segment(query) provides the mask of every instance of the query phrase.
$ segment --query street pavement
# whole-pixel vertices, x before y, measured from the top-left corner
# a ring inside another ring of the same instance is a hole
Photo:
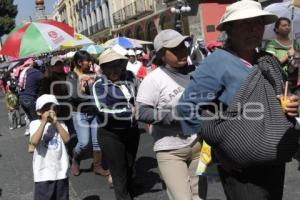
[[[11,131],[8,130],[7,112],[3,100],[0,96],[0,185],[0,200],[33,200],[33,194],[32,156],[27,150],[28,137],[23,135],[25,128],[18,129]],[[151,138],[147,133],[142,134],[136,164],[136,181],[137,185],[135,197],[136,200],[167,200],[166,190],[163,181],[161,180],[152,148],[152,142]],[[109,188],[106,179],[103,177],[94,175],[91,169],[92,160],[89,159],[82,162],[81,168],[84,170],[79,177],[70,177],[70,200],[114,200],[114,195],[113,190]],[[284,200],[300,200],[300,175],[298,169],[298,163],[295,161],[287,165],[286,181],[284,195]],[[209,178],[208,200],[226,200],[224,193],[218,178]]]

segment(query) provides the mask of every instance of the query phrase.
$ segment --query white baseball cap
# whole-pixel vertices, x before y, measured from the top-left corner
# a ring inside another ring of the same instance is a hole
[[[52,66],[56,65],[57,62],[62,62],[63,64],[63,59],[61,57],[57,56],[53,56],[51,59],[50,64]]]
[[[135,53],[137,55],[142,54],[144,52],[141,50],[136,50]]]
[[[182,43],[184,41],[190,38],[189,36],[184,36],[182,35],[178,32],[174,30],[170,29],[166,29],[158,33],[155,38],[153,44],[154,42],[154,47],[156,51],[157,52],[163,48],[172,48],[176,47]]]
[[[252,18],[258,17],[262,17],[265,25],[270,24],[275,22],[278,18],[276,15],[269,12],[263,10],[261,4],[253,0],[242,0],[227,6],[226,10],[223,16],[220,21],[219,25],[215,28],[220,31],[224,31],[224,24],[228,23],[229,22],[235,21]]]
[[[40,110],[44,107],[43,106],[49,103],[52,103],[56,105],[60,105],[59,104],[55,96],[50,94],[45,94],[41,96],[37,99],[36,104],[36,111]]]
[[[134,51],[135,50],[129,49],[127,55],[130,56],[135,56],[136,55]]]

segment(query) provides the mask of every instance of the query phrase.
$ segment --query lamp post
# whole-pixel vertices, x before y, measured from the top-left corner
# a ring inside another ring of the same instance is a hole
[[[175,6],[176,7],[171,7],[171,9],[170,9],[172,13],[175,13],[175,30],[179,32],[180,34],[182,31],[182,13],[186,13],[191,11],[191,8],[185,0],[177,0]]]

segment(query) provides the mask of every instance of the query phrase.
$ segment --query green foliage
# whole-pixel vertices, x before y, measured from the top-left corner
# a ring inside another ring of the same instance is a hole
[[[14,5],[14,0],[0,0],[0,37],[10,32],[15,26],[15,18],[18,12],[17,7],[17,5]]]

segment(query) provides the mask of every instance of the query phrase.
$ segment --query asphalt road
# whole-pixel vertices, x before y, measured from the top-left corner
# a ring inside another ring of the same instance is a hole
[[[0,99],[0,185],[0,200],[31,200],[33,197],[32,160],[32,155],[27,152],[28,137],[24,136],[24,127],[11,131],[8,130],[7,112],[2,99]],[[160,177],[155,158],[152,149],[152,138],[147,134],[142,134],[136,164],[136,182],[140,184],[136,191],[135,200],[168,200],[163,182]],[[83,161],[81,167],[83,171],[79,177],[70,177],[70,200],[114,200],[114,195],[113,190],[109,188],[105,178],[94,175],[91,169],[91,159]],[[286,181],[284,195],[284,200],[300,200],[300,174],[298,170],[298,163],[295,161],[287,165]],[[218,178],[209,178],[208,200],[226,200],[224,193]]]

